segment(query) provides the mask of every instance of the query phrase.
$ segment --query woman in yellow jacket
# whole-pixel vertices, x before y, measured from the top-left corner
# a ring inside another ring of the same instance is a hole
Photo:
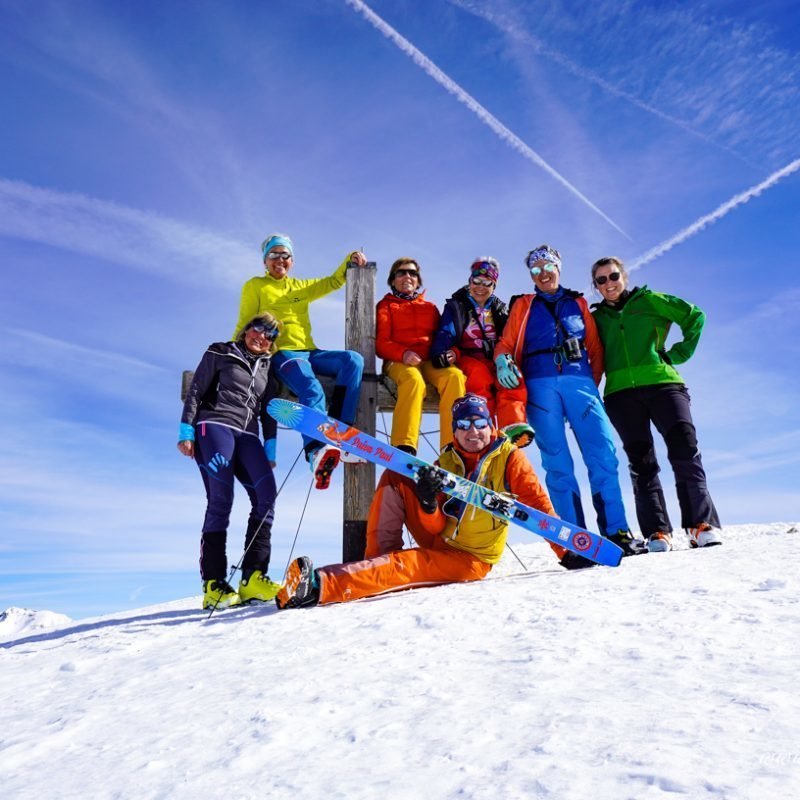
[[[278,376],[300,402],[351,425],[354,421],[359,398],[364,363],[361,354],[350,350],[322,350],[317,347],[312,337],[309,304],[344,286],[348,266],[361,267],[367,264],[366,256],[358,251],[351,252],[331,276],[315,279],[299,279],[288,276],[293,264],[293,243],[286,234],[273,233],[261,245],[266,274],[248,279],[242,290],[239,317],[234,334],[234,339],[244,324],[258,313],[269,311],[281,322],[281,331],[276,343],[277,352],[272,356],[272,366]],[[316,477],[318,489],[328,488],[330,476],[343,454],[334,446],[323,446],[317,441],[303,436],[306,457]],[[330,407],[326,412],[326,397],[317,375],[334,377],[335,383]]]

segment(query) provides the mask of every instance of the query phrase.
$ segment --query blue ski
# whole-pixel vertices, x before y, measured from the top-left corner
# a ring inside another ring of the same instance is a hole
[[[492,491],[467,479],[448,472],[447,481],[442,491],[451,496],[487,511],[497,517],[519,526],[549,541],[601,565],[618,567],[623,554],[621,548],[602,536],[585,530],[571,523],[546,514],[522,503],[508,495]],[[277,397],[269,402],[267,410],[278,423],[389,469],[415,479],[419,468],[432,466],[427,462],[398,449],[367,434],[301,404]]]

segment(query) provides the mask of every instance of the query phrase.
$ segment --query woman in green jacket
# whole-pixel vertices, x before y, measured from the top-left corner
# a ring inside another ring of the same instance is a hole
[[[708,490],[692,417],[688,390],[674,365],[687,361],[694,354],[706,317],[699,308],[677,297],[651,291],[645,286],[628,290],[628,275],[622,261],[612,256],[596,261],[591,270],[593,284],[603,297],[602,302],[594,305],[593,315],[604,347],[606,376],[604,399],[608,416],[619,434],[628,457],[639,524],[651,552],[672,550],[672,529],[660,480],[651,427],[651,422],[664,440],[675,478],[682,525],[692,547],[703,547],[721,544],[719,518]],[[684,338],[667,349],[666,340],[673,323],[680,327]]]

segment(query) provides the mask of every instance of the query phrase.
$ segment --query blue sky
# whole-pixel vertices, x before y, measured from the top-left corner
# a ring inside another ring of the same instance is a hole
[[[501,260],[500,296],[531,290],[522,257],[542,241],[561,249],[564,284],[585,291],[591,262],[612,253],[635,265],[634,282],[684,297],[704,308],[709,318],[697,354],[682,371],[690,387],[709,483],[724,523],[799,519],[800,382],[796,365],[800,332],[800,7],[792,2],[591,3],[456,0],[410,1],[176,2],[98,3],[1,0],[0,5],[0,262],[2,266],[0,382],[0,604],[45,608],[79,617],[194,594],[203,496],[198,472],[175,448],[181,370],[194,367],[207,343],[228,338],[237,316],[240,285],[261,270],[258,245],[271,230],[287,231],[296,241],[296,275],[328,275],[348,251],[362,247],[379,266],[379,296],[391,261],[403,254],[420,259],[430,298],[439,304],[464,281],[472,257],[488,253]],[[314,496],[300,531],[298,549],[323,562],[340,558],[341,484]],[[278,505],[272,573],[281,574],[310,481],[304,470],[291,475]],[[317,342],[339,347],[343,340],[343,291],[314,305]],[[279,483],[299,448],[299,438],[287,432],[279,443]],[[246,500],[240,497],[232,526],[230,554],[237,559]],[[620,477],[633,520],[628,478],[623,465]]]

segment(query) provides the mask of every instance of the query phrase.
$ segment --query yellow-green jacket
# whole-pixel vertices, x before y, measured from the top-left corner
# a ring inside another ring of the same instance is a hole
[[[276,343],[277,350],[290,350],[305,351],[317,349],[312,337],[309,310],[310,303],[342,287],[345,283],[347,265],[350,258],[349,254],[332,275],[324,278],[304,279],[285,277],[279,280],[274,278],[268,273],[263,276],[253,277],[244,284],[241,296],[239,317],[232,339],[236,338],[244,325],[259,313],[269,310],[281,323],[281,331]]]
[[[485,563],[496,564],[501,558],[507,537],[508,523],[475,506],[450,497],[441,509],[447,518],[447,524],[441,535],[451,547],[471,553]],[[501,435],[477,465],[477,475],[469,475],[470,479],[494,491],[503,492],[509,491],[506,481],[506,466],[509,459],[517,449],[507,438]],[[453,446],[449,445],[442,452],[438,460],[442,468],[461,476],[465,476],[465,464]]]

